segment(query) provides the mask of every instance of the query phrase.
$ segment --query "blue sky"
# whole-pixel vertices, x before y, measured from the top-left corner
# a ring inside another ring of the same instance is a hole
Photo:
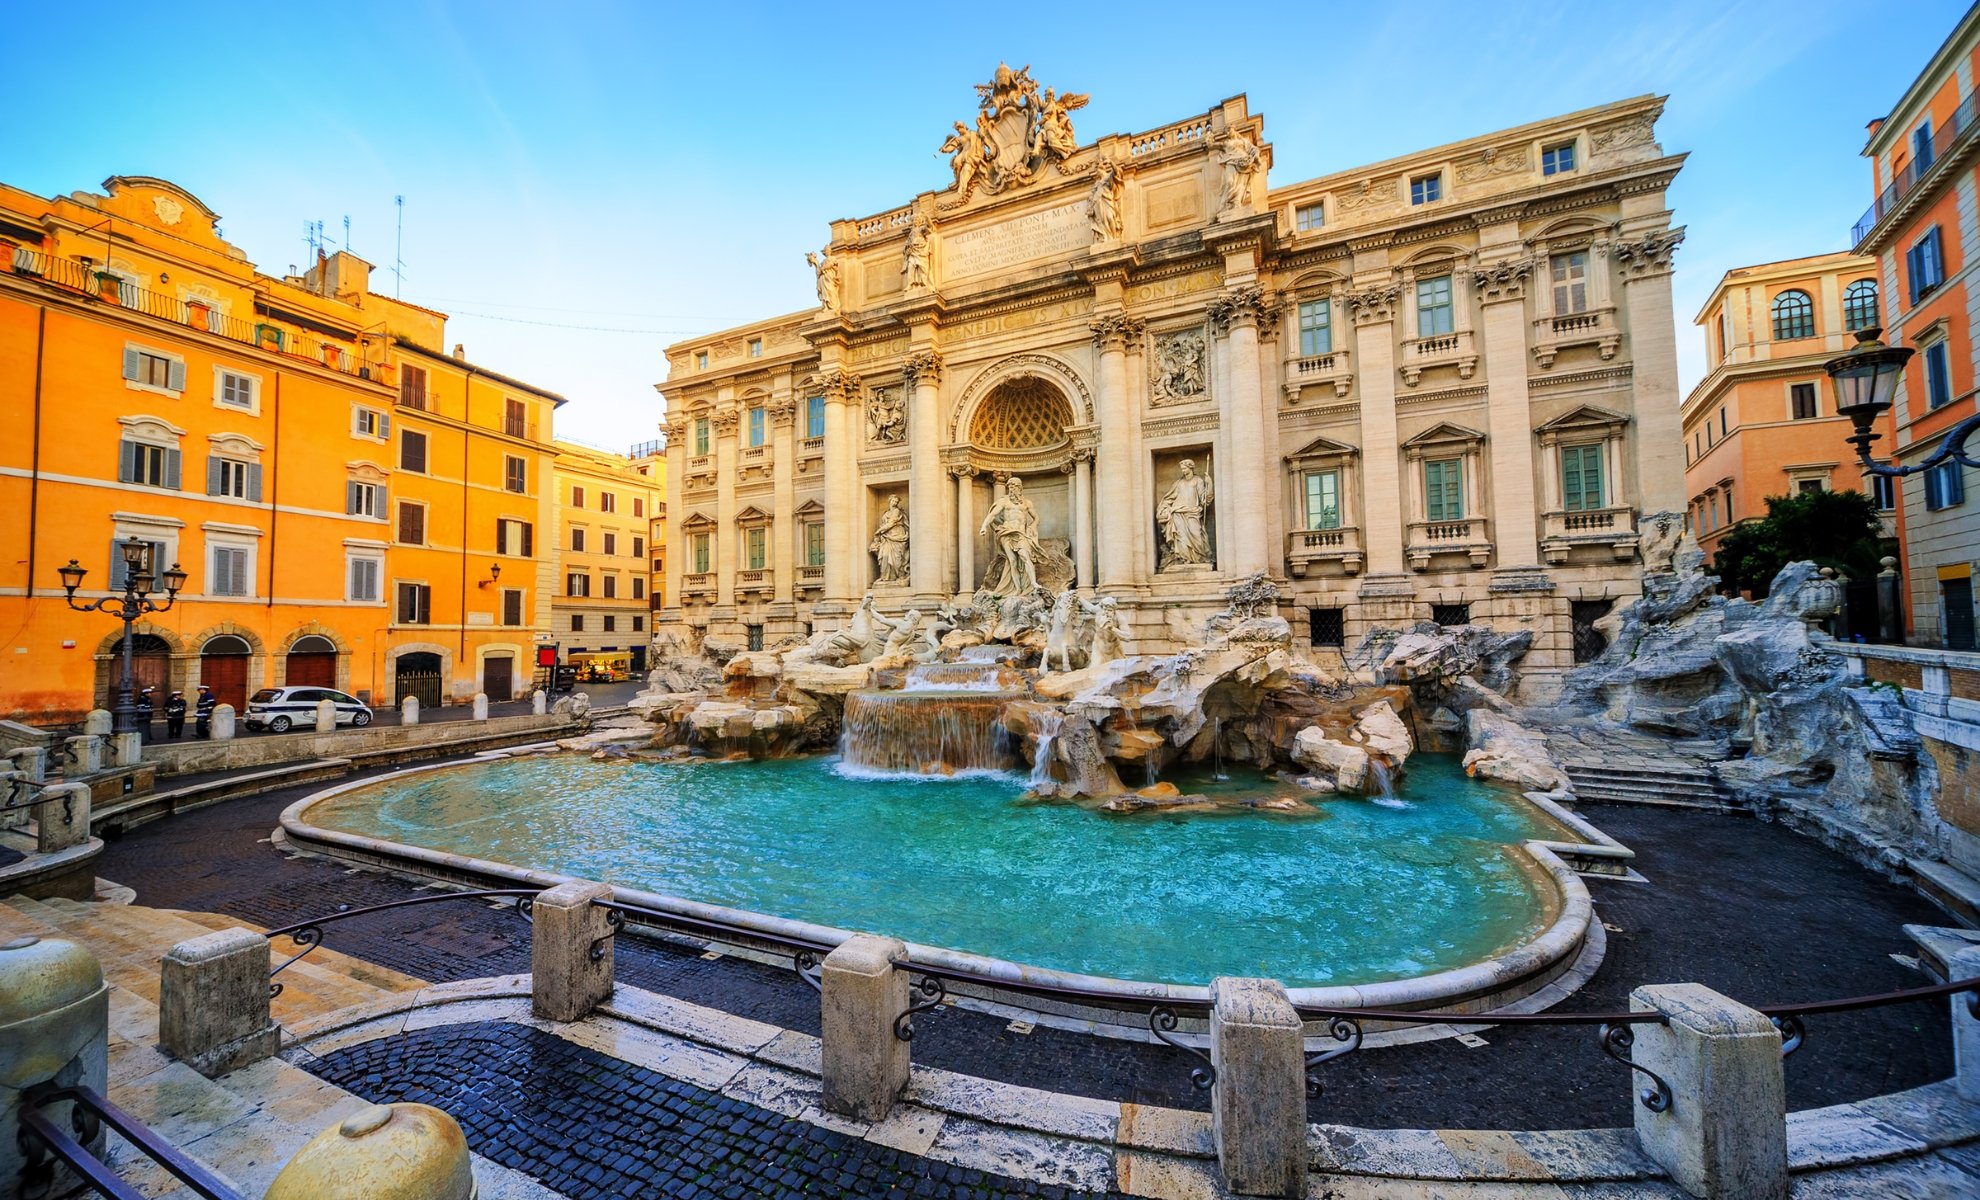
[[[321,218],[334,243],[351,217],[351,249],[387,269],[394,259],[394,195],[405,195],[403,296],[454,314],[449,333],[477,361],[569,395],[558,433],[617,448],[656,434],[664,344],[685,336],[805,307],[815,299],[803,254],[826,240],[829,219],[881,212],[947,180],[940,141],[1000,59],[1031,66],[1040,83],[1094,96],[1075,119],[1081,137],[1154,128],[1242,91],[1265,118],[1277,185],[1648,91],[1671,96],[1659,133],[1665,149],[1692,155],[1670,198],[1688,232],[1676,288],[1684,385],[1703,373],[1702,342],[1690,318],[1725,268],[1842,248],[1871,195],[1863,127],[1891,106],[1966,8],[1953,0],[1907,0],[1882,6],[1812,0],[1254,5],[761,5],[349,3],[320,7],[145,2],[92,4],[85,16],[46,4],[11,14],[7,88],[15,118],[0,141],[0,179],[46,195],[91,188],[112,174],[160,175],[186,187],[223,215],[223,232],[271,273],[306,261],[305,222]]]

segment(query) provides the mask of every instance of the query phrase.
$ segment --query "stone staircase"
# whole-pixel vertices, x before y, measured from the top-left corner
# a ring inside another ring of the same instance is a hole
[[[1716,742],[1678,739],[1660,739],[1605,728],[1595,735],[1566,730],[1548,735],[1548,749],[1571,780],[1578,801],[1718,809],[1732,807],[1731,797],[1714,775],[1710,764],[1727,756],[1728,748]]]

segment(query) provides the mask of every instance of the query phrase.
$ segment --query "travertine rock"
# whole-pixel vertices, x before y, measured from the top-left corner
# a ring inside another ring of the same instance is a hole
[[[1412,751],[1413,745],[1409,730],[1390,702],[1385,699],[1358,711],[1355,731],[1361,735],[1361,745],[1368,753],[1382,756],[1393,766],[1402,766]]]
[[[1467,744],[1472,747],[1464,756],[1463,766],[1473,776],[1512,784],[1521,790],[1554,793],[1564,791],[1569,785],[1567,777],[1548,750],[1542,735],[1505,717],[1482,708],[1473,710],[1466,715]]]
[[[1332,739],[1318,726],[1303,729],[1296,735],[1292,749],[1293,759],[1310,770],[1314,778],[1330,785],[1334,790],[1353,793],[1362,791],[1366,785],[1369,757],[1365,750]]]

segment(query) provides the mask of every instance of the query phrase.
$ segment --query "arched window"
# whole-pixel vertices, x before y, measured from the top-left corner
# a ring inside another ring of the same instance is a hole
[[[1845,331],[1850,332],[1880,325],[1877,284],[1871,279],[1852,282],[1845,290],[1843,300],[1843,312]]]
[[[1815,331],[1812,301],[1807,293],[1799,290],[1789,290],[1775,297],[1772,307],[1773,339],[1787,340],[1814,337]]]

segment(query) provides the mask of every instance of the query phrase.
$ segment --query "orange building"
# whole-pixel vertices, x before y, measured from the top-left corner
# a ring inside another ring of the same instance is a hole
[[[1705,336],[1710,371],[1685,399],[1681,411],[1690,527],[1708,556],[1715,557],[1724,535],[1737,524],[1766,516],[1766,498],[1815,489],[1867,490],[1887,515],[1887,536],[1900,537],[1902,515],[1893,481],[1873,477],[1867,484],[1844,439],[1851,423],[1835,413],[1833,391],[1823,364],[1856,343],[1855,330],[1880,324],[1881,296],[1874,261],[1844,252],[1731,269],[1719,282],[1694,320]],[[1887,444],[1892,423],[1883,421]]]
[[[1939,449],[1949,428],[1975,413],[1976,356],[1980,351],[1974,328],[1980,288],[1968,272],[1967,253],[1980,253],[1980,219],[1975,197],[1980,178],[1980,98],[1971,82],[1980,66],[1980,7],[1969,10],[1887,115],[1872,124],[1864,154],[1872,163],[1874,201],[1852,231],[1855,253],[1875,258],[1884,292],[1884,341],[1915,349],[1893,408],[1894,435],[1877,442],[1872,452],[1910,464],[1920,464]],[[1968,501],[1968,471],[1954,462],[1902,480],[1911,643],[1972,651],[1977,645],[1973,578],[1980,560],[1980,496]]]
[[[114,177],[96,194],[46,198],[0,184],[0,386],[12,435],[0,447],[0,558],[0,715],[37,723],[64,723],[111,702],[122,626],[99,614],[71,610],[57,571],[73,557],[88,571],[77,600],[94,600],[124,586],[112,541],[135,537],[151,545],[155,571],[180,562],[189,579],[175,606],[136,626],[139,680],[164,692],[205,682],[236,706],[259,687],[318,682],[389,704],[416,682],[403,663],[437,664],[442,694],[503,693],[497,659],[511,655],[510,688],[522,688],[553,568],[524,537],[515,556],[499,556],[504,519],[544,522],[554,396],[442,355],[444,316],[367,292],[362,260],[339,254],[302,277],[266,277],[218,233],[218,215],[187,191],[158,178]],[[427,503],[430,534],[418,549],[406,546],[393,504]],[[524,492],[504,490],[505,457],[524,461]],[[497,560],[506,566],[502,593],[476,587]],[[429,466],[423,473],[404,466],[422,436]],[[415,607],[403,602],[408,581],[431,589]],[[406,400],[425,371],[424,411]],[[512,397],[521,403],[522,425],[506,425]]]

